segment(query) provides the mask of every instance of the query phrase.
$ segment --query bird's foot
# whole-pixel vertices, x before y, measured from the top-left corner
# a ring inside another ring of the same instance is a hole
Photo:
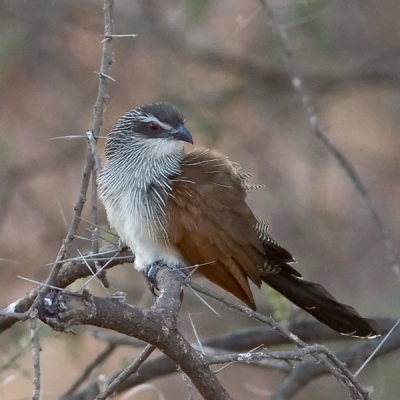
[[[167,263],[163,260],[157,260],[149,266],[145,270],[144,274],[148,280],[151,288],[152,293],[154,294],[154,289],[158,288],[157,287],[156,282],[156,275],[159,269],[163,266],[165,266],[176,272],[185,280],[185,284],[190,285],[190,276],[187,275],[178,264],[169,264]]]

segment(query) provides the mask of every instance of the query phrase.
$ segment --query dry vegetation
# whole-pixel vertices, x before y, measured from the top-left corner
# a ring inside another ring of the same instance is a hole
[[[308,115],[283,66],[281,48],[272,33],[268,18],[258,1],[231,0],[205,1],[125,1],[118,1],[115,7],[115,34],[137,33],[137,37],[113,38],[114,66],[102,133],[103,137],[122,113],[144,102],[171,101],[185,113],[196,144],[215,147],[253,174],[253,180],[266,186],[250,195],[252,208],[271,225],[275,237],[293,253],[304,276],[323,284],[343,302],[354,305],[364,316],[397,318],[400,304],[399,275],[386,251],[384,240],[348,174],[312,131]],[[29,292],[35,284],[18,279],[17,274],[40,282],[46,278],[66,232],[78,194],[86,148],[85,131],[91,126],[98,85],[98,71],[102,52],[103,15],[100,2],[48,0],[29,2],[5,0],[0,5],[0,291],[1,309]],[[292,62],[310,93],[323,128],[359,174],[394,244],[400,239],[399,87],[400,3],[395,0],[356,2],[291,1],[271,2],[278,26],[285,29]],[[42,398],[58,398],[106,345],[79,327],[77,336],[57,334],[40,324],[41,347]],[[6,365],[14,355],[21,355],[15,363],[0,372],[0,399],[13,400],[32,396],[32,364],[27,323],[5,331],[0,338],[0,364]],[[201,340],[259,325],[247,317],[227,310],[219,303],[211,303],[223,317],[216,316],[190,292],[186,292],[178,326],[187,339],[196,342],[193,325]],[[234,398],[265,398],[277,388],[288,372],[286,368],[264,369],[235,364],[217,375]],[[397,399],[400,388],[398,351],[370,363],[360,376],[364,386],[374,386],[374,399]],[[154,302],[141,275],[128,265],[114,267],[107,275],[111,285],[109,292],[124,291],[128,302],[144,308]],[[139,399],[186,398],[188,390],[179,373],[155,381],[131,398]],[[325,398],[334,400],[346,398],[347,393],[331,375],[311,382],[295,396],[296,400]],[[93,380],[102,374],[109,378],[141,352],[134,347],[118,347],[109,360],[92,372]],[[71,256],[91,251],[91,241],[76,238],[69,250]],[[258,311],[268,316],[271,311],[263,292],[257,294]],[[90,239],[89,224],[82,222],[76,235]],[[107,295],[94,281],[89,288],[97,295]],[[347,348],[357,343],[348,341],[331,348]],[[295,311],[293,320],[302,321],[308,317]],[[101,226],[106,226],[104,210],[99,207]],[[103,140],[99,140],[99,152],[102,157]],[[90,220],[90,208],[82,215]],[[71,287],[78,290],[81,281]],[[83,138],[61,138],[78,135]]]

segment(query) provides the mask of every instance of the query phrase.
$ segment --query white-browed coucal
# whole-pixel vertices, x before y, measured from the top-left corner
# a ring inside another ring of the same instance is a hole
[[[249,284],[249,279],[259,287],[265,282],[298,306],[339,333],[361,337],[373,337],[379,334],[376,322],[362,317],[351,307],[340,303],[320,285],[302,279],[301,274],[288,264],[295,262],[291,254],[270,237],[268,226],[256,217],[246,203],[246,193],[251,187],[248,181],[249,176],[240,172],[239,167],[217,152],[208,150],[195,150],[185,155],[184,142],[193,143],[192,137],[184,124],[184,119],[176,108],[167,103],[154,103],[133,109],[120,118],[108,135],[105,152],[107,161],[98,178],[100,197],[105,207],[110,224],[135,254],[135,268],[143,271],[152,266],[163,263],[171,267],[180,269],[199,264],[198,271],[211,281],[251,307],[256,308]]]

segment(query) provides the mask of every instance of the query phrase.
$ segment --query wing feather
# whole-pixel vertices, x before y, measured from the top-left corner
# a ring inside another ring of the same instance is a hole
[[[190,265],[200,264],[198,271],[214,283],[254,308],[254,300],[249,286],[248,277],[258,286],[262,285],[259,270],[263,265],[264,249],[254,229],[257,220],[245,202],[246,192],[244,188],[234,176],[234,172],[228,160],[217,153],[212,151],[201,151],[197,150],[186,155],[180,176],[173,180],[173,189],[166,206],[166,215],[170,240],[177,248]]]

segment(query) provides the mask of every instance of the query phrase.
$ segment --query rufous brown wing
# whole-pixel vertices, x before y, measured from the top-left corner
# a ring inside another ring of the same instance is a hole
[[[190,265],[199,265],[198,271],[212,282],[255,309],[254,299],[249,284],[249,279],[259,287],[263,281],[320,321],[342,334],[364,337],[375,336],[380,332],[375,321],[363,318],[351,307],[340,303],[320,285],[303,280],[300,273],[287,263],[295,262],[290,253],[269,236],[268,227],[263,222],[256,218],[246,203],[246,181],[237,169],[227,159],[216,152],[207,150],[196,150],[185,155],[180,174],[172,179],[173,189],[166,206],[166,214],[169,238]]]

